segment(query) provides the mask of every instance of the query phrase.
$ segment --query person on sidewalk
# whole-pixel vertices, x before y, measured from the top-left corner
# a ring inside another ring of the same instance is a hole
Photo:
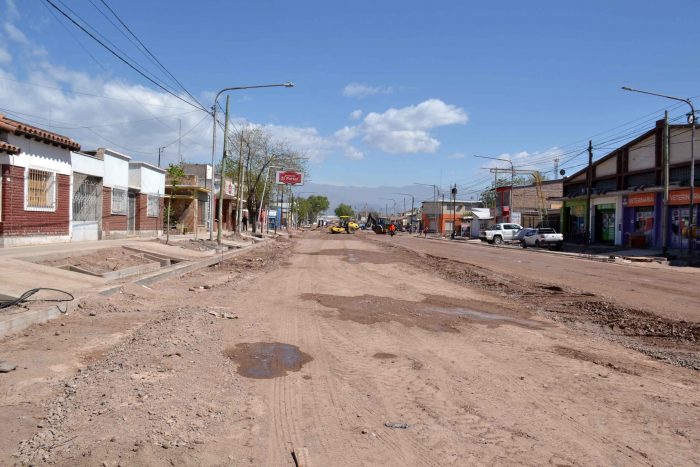
[[[243,228],[242,229],[243,231],[247,231],[248,230],[247,228],[248,220],[247,215],[244,214],[242,218],[242,224]]]

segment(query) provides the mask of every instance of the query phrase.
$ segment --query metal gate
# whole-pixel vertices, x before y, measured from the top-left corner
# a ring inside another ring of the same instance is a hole
[[[102,206],[102,180],[101,178],[78,173],[73,173],[73,198],[72,209],[73,213],[72,228],[72,239],[76,241],[85,240],[99,240]]]
[[[135,233],[136,204],[136,194],[133,192],[128,192],[128,210],[127,231],[128,235],[134,235]]]

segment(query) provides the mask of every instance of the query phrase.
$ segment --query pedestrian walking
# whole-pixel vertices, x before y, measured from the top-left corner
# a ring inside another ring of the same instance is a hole
[[[242,218],[243,231],[247,231],[248,230],[247,228],[248,220],[247,215],[244,214]]]
[[[427,238],[428,231],[428,227],[426,226],[423,230],[424,238]]]

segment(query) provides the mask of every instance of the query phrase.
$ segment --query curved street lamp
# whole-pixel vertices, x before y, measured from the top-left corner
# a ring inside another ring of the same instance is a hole
[[[211,114],[213,118],[212,158],[211,160],[212,170],[214,171],[216,139],[217,113],[218,99],[222,93],[229,91],[251,89],[277,87],[294,87],[294,83],[290,82],[279,84],[258,85],[244,86],[227,87],[222,89],[216,94],[212,108]],[[210,240],[213,240],[214,204],[214,175],[212,172],[212,183],[210,197],[210,223],[209,228]],[[222,226],[222,199],[220,199],[219,206],[218,240],[221,244]],[[240,205],[242,188],[239,183],[238,189],[237,204],[237,213]],[[224,164],[222,163],[221,177],[220,184],[223,188]],[[240,221],[240,216],[237,216],[237,223],[236,230],[239,231]],[[225,152],[222,156],[222,161],[226,158]],[[226,128],[224,128],[224,136],[225,138]]]

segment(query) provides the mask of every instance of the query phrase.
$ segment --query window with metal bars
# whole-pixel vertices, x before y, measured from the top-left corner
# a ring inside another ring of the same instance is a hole
[[[55,211],[56,205],[56,173],[44,170],[30,168],[26,171],[25,190],[25,210],[51,211]]]
[[[114,214],[126,215],[128,207],[128,193],[126,189],[116,188],[112,188],[112,192],[111,213]]]
[[[160,197],[157,195],[153,195],[149,194],[147,197],[147,217],[158,217],[159,213],[160,205]]]

